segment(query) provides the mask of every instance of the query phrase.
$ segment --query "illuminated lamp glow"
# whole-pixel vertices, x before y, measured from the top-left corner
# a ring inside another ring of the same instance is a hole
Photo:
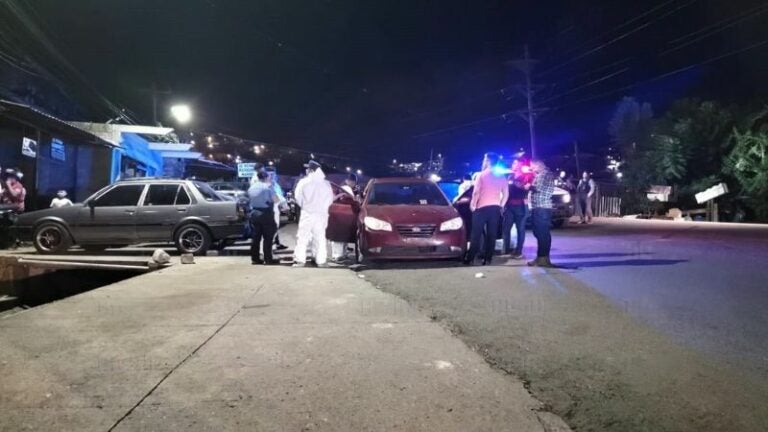
[[[500,176],[509,174],[512,172],[510,168],[502,164],[497,164],[499,165],[494,165],[492,169],[493,174]]]
[[[189,122],[192,117],[192,113],[190,107],[187,105],[173,105],[170,110],[171,114],[178,122],[183,124]]]
[[[429,180],[433,182],[439,182],[442,180],[440,176],[434,173],[429,176]]]

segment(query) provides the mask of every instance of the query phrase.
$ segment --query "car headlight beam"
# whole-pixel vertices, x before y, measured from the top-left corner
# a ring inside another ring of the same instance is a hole
[[[463,221],[461,217],[457,217],[444,222],[440,226],[440,231],[453,231],[461,229],[463,225]]]
[[[372,217],[368,216],[364,218],[364,224],[367,229],[374,231],[387,231],[392,232],[392,225],[389,223],[379,219]]]

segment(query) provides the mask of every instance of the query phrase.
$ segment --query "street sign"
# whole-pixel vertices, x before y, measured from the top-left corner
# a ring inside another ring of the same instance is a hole
[[[22,143],[22,155],[30,157],[35,158],[37,154],[37,141],[24,137]]]
[[[237,165],[238,177],[245,178],[252,178],[255,173],[256,168],[257,164],[255,163],[239,163]]]
[[[725,194],[729,192],[727,185],[725,183],[721,183],[694,195],[696,199],[698,204],[700,204],[711,200]]]

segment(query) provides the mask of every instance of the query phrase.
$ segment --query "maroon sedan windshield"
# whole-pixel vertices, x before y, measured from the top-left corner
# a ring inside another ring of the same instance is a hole
[[[367,201],[368,205],[431,205],[448,206],[448,202],[440,190],[435,184],[429,183],[408,183],[404,184],[392,183],[379,183],[374,184]]]

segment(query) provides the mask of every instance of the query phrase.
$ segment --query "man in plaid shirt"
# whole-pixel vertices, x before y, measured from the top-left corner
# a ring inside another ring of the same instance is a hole
[[[529,188],[530,192],[530,199],[532,210],[532,227],[533,233],[537,240],[538,246],[536,259],[528,263],[529,266],[556,267],[550,262],[551,239],[551,233],[550,233],[553,209],[552,198],[555,186],[555,177],[542,161],[538,160],[534,160],[530,165],[535,177]]]

